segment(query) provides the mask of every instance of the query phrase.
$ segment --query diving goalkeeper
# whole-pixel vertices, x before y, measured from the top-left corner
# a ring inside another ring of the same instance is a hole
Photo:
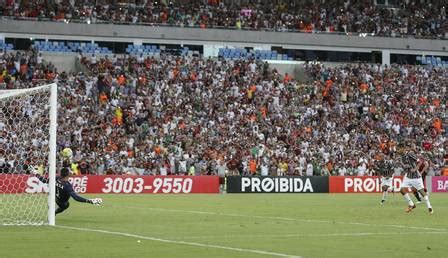
[[[55,186],[56,194],[56,203],[58,207],[55,213],[57,214],[62,212],[69,207],[69,200],[71,196],[74,199],[79,202],[88,203],[98,205],[102,204],[102,198],[86,199],[80,196],[74,191],[72,186],[70,182],[68,181],[69,177],[69,169],[65,167],[60,170],[60,176],[56,176],[56,188]],[[45,183],[48,183],[48,179],[43,177],[36,171],[35,175],[39,178],[39,180]]]

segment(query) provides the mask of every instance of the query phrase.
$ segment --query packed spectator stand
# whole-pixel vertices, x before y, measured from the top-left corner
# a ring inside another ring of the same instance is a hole
[[[48,20],[63,22],[138,24],[153,26],[168,26],[257,30],[298,32],[360,34],[374,36],[430,38],[447,39],[448,23],[446,19],[446,1],[440,0],[425,0],[391,1],[393,5],[374,4],[382,1],[365,0],[359,1],[345,0],[295,1],[269,1],[265,0],[253,1],[227,1],[213,0],[195,1],[191,0],[133,1],[97,1],[72,0],[50,1],[36,0],[6,1],[5,5],[0,6],[0,14],[3,18]]]
[[[13,48],[12,44],[10,48],[2,49],[0,47],[0,84],[4,85],[2,88],[10,89],[27,88],[40,84],[53,81],[58,74],[57,70],[52,63],[47,62],[43,59],[42,54],[35,51],[9,51]]]
[[[305,64],[304,69],[314,83],[302,83],[287,75],[280,74],[265,62],[251,59],[204,59],[196,57],[161,54],[158,59],[152,56],[114,55],[110,56],[80,55],[80,61],[90,70],[88,74],[58,71],[34,49],[24,52],[6,52],[1,54],[0,81],[7,88],[25,88],[57,81],[59,88],[59,104],[58,151],[70,146],[73,151],[73,169],[76,173],[111,174],[213,174],[224,167],[231,174],[316,175],[368,175],[373,173],[373,163],[383,153],[396,157],[407,147],[411,147],[430,162],[431,173],[438,174],[447,161],[446,89],[448,84],[447,69],[442,67],[396,65],[385,67],[378,65],[356,64],[328,67],[321,64]]]

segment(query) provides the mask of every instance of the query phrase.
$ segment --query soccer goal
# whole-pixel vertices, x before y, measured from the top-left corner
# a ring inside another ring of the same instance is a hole
[[[0,225],[55,225],[55,189],[56,155],[57,102],[57,84],[51,84],[28,89],[6,90],[0,90]],[[37,170],[48,174],[49,184],[44,184],[33,174]]]

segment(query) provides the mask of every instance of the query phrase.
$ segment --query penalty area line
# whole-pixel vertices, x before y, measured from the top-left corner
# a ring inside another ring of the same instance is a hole
[[[385,224],[376,224],[357,222],[336,221],[324,220],[308,219],[294,218],[273,216],[269,216],[251,215],[230,213],[212,212],[207,211],[185,210],[172,209],[149,207],[125,206],[119,206],[122,208],[124,207],[132,209],[143,209],[158,211],[163,212],[186,213],[208,215],[224,216],[235,217],[265,219],[271,220],[299,222],[310,223],[336,224],[347,225],[363,226],[372,227],[381,227],[396,228],[414,230],[422,230],[444,232],[448,232],[448,228],[434,228],[430,227],[410,226],[405,225]]]
[[[344,233],[340,233],[318,234],[272,234],[250,235],[227,235],[223,236],[215,235],[211,235],[188,237],[179,237],[179,239],[189,240],[194,239],[207,239],[218,238],[222,239],[224,238],[229,239],[229,238],[233,239],[240,238],[278,238],[276,237],[285,238],[294,238],[301,237],[299,238],[308,237],[351,237],[374,236],[381,236],[404,235],[408,235],[412,234],[421,235],[428,235],[434,234],[439,235],[448,234],[448,232],[424,231],[419,231],[417,232],[383,232],[385,233],[377,232],[366,232]]]
[[[111,231],[99,229],[84,228],[67,226],[57,225],[54,227],[65,229],[81,231],[90,232],[121,236],[133,238],[142,239],[159,242],[181,245],[192,246],[206,248],[210,248],[227,250],[239,252],[250,253],[265,255],[278,257],[299,258],[303,258],[300,256],[292,255],[261,250],[241,248],[225,246],[192,242],[181,241],[164,239],[159,238],[127,233]]]

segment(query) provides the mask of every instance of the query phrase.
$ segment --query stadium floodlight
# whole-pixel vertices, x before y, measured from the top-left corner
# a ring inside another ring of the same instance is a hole
[[[0,221],[0,225],[55,225],[55,190],[56,156],[57,103],[57,87],[56,83],[28,89],[0,90]],[[37,169],[48,174],[49,182],[48,186],[40,182],[33,174]]]

